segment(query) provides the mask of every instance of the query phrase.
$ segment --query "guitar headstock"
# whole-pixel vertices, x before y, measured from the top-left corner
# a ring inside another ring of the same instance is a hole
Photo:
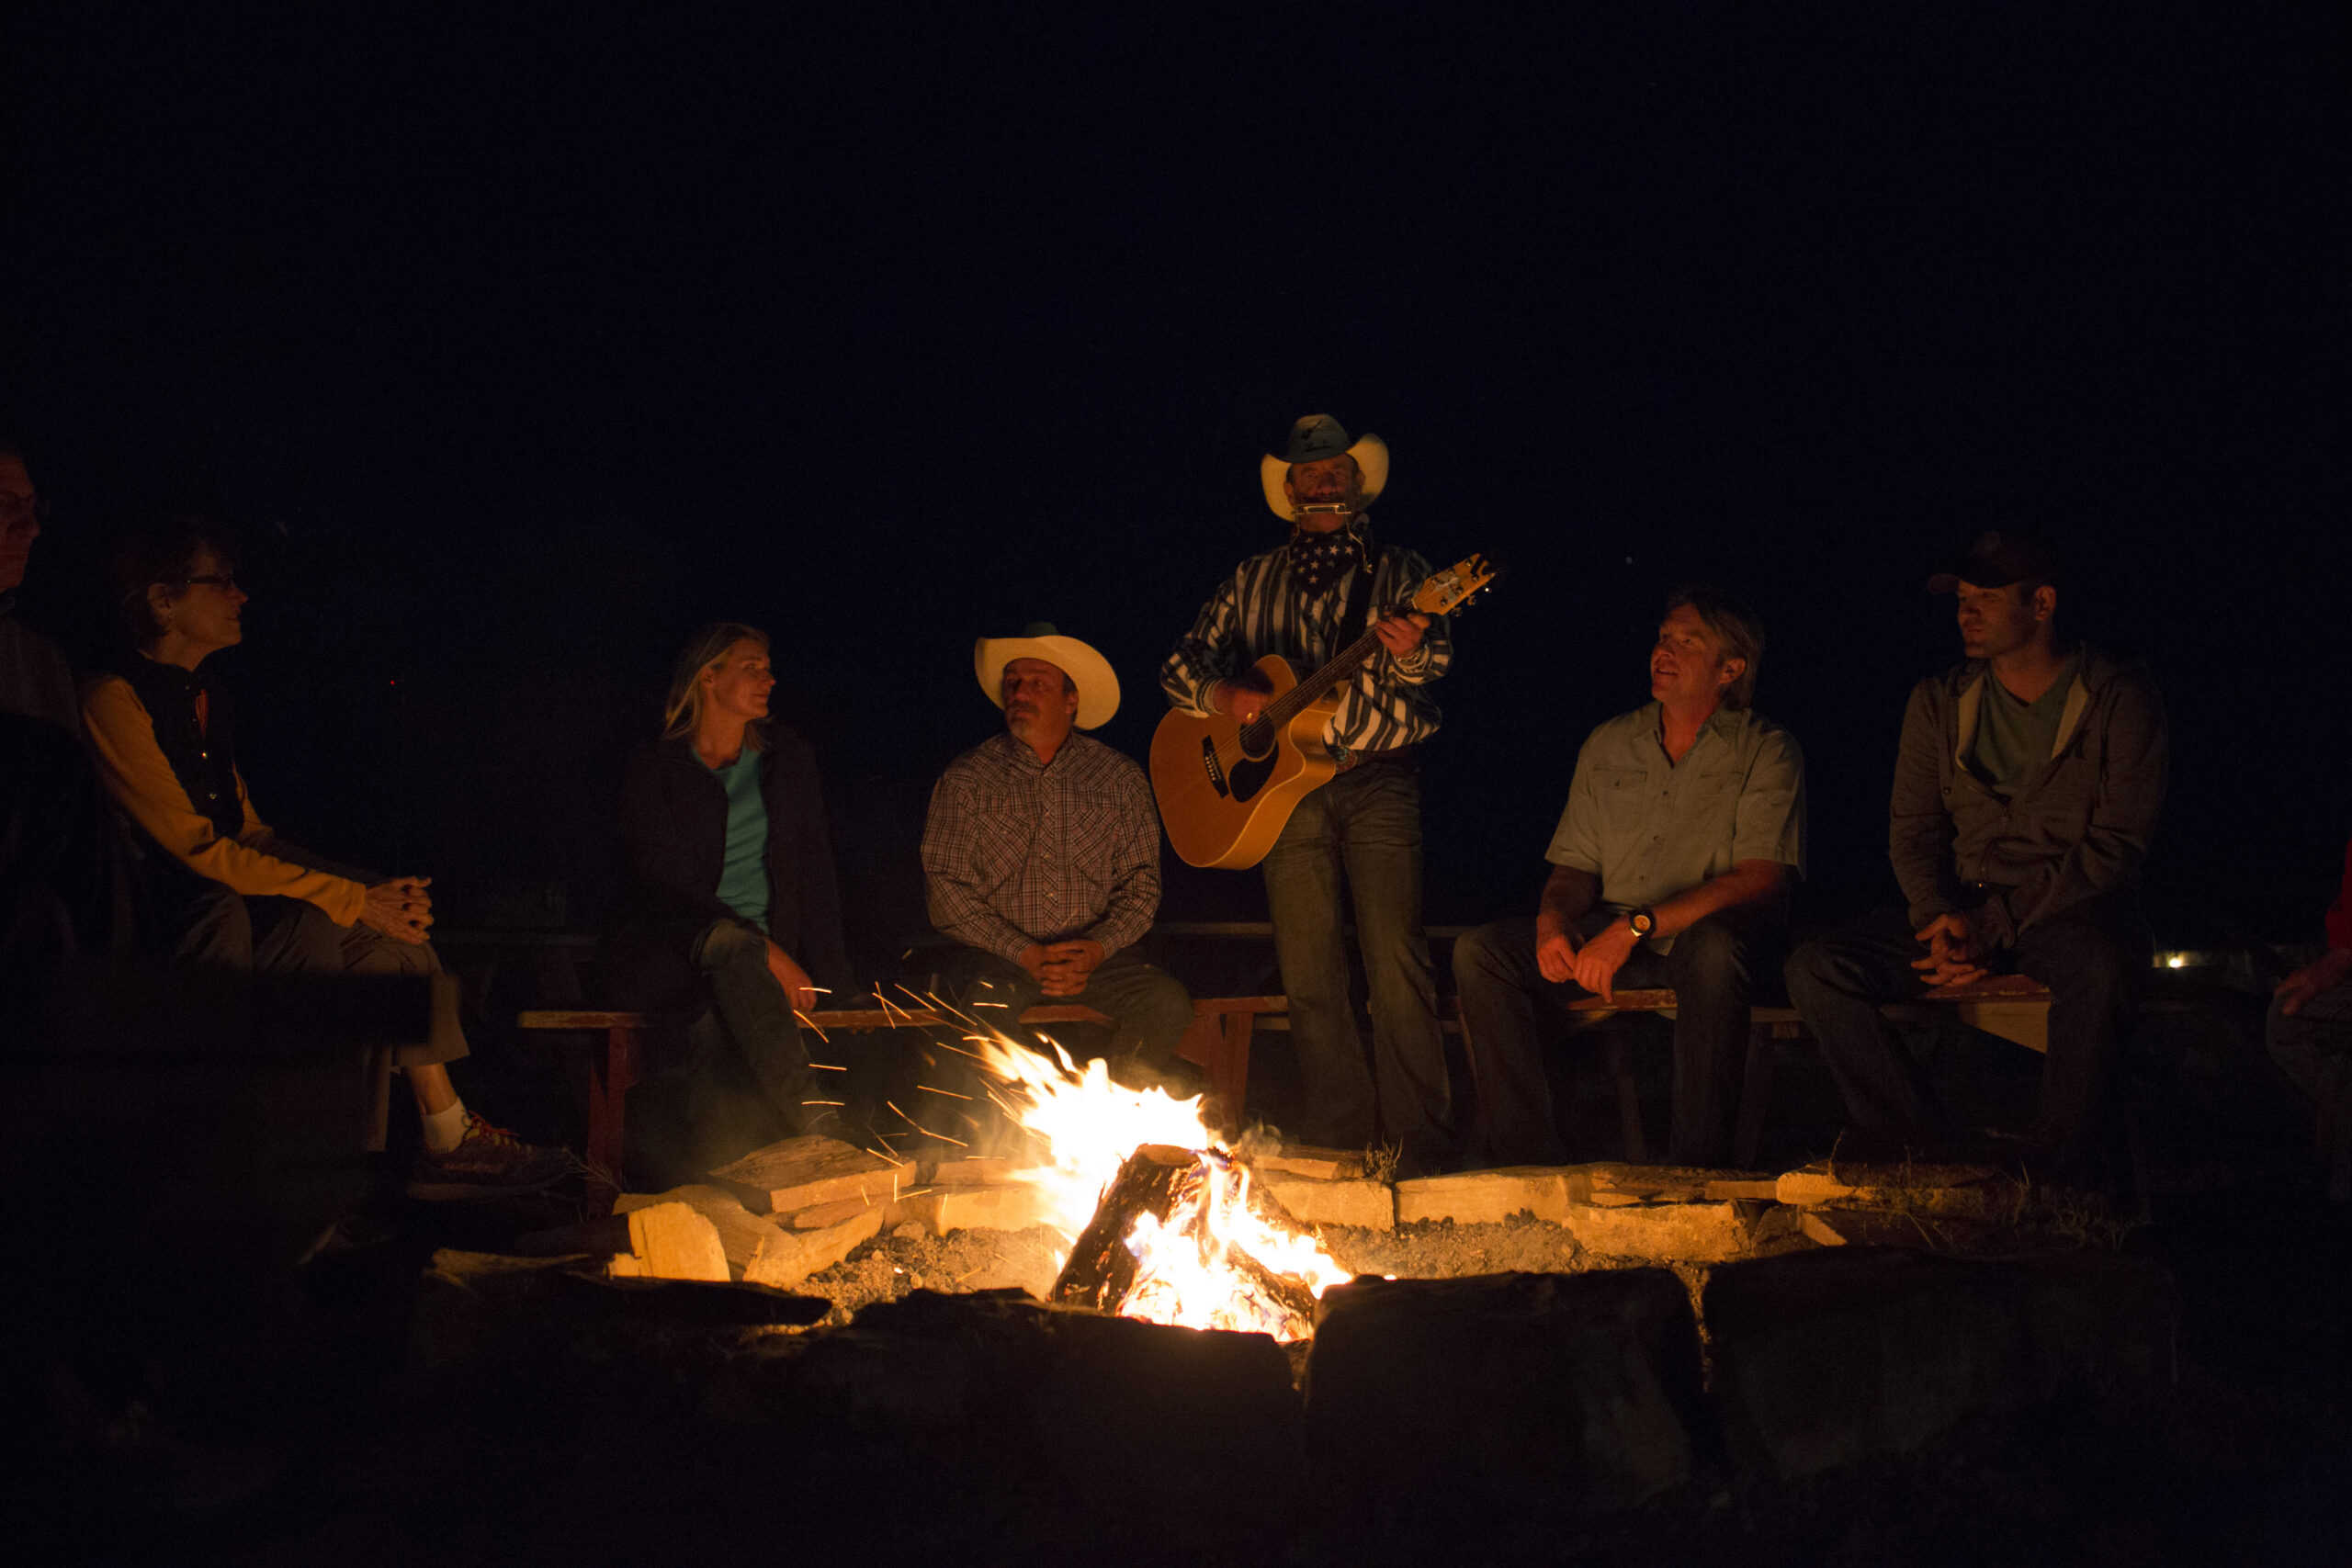
[[[1432,615],[1449,614],[1467,604],[1495,581],[1499,572],[1484,554],[1473,553],[1448,568],[1431,574],[1415,593],[1408,607],[1417,612]]]

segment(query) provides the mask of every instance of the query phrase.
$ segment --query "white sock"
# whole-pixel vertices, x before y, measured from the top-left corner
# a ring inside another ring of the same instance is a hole
[[[461,1100],[437,1112],[420,1112],[425,1146],[433,1152],[447,1152],[455,1148],[462,1142],[465,1129],[466,1110]]]

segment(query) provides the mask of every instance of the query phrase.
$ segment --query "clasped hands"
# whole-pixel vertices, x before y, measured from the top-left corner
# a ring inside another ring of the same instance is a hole
[[[426,943],[433,919],[429,891],[430,878],[402,875],[367,887],[358,922],[396,941],[413,946]]]
[[[1975,940],[1965,917],[1956,912],[1948,912],[1935,918],[1914,935],[1928,948],[1926,955],[1912,961],[1912,967],[1920,973],[1923,982],[1931,988],[1964,984],[1984,977],[1988,970],[1975,946]]]
[[[1613,1002],[1613,977],[1639,942],[1629,923],[1622,918],[1581,943],[1566,930],[1539,929],[1536,954],[1539,971],[1547,981],[1563,983],[1573,980],[1589,993],[1600,996],[1604,1001]]]
[[[2352,948],[2331,948],[2319,959],[2292,972],[2275,987],[2274,996],[2283,1016],[2296,1016],[2308,1000],[2352,978]]]
[[[1077,939],[1047,944],[1030,944],[1019,956],[1018,963],[1038,982],[1044,997],[1063,998],[1077,996],[1085,989],[1091,973],[1106,956],[1101,944],[1091,940]]]

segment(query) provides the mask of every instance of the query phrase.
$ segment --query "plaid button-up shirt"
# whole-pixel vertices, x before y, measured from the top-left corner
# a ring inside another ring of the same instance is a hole
[[[1432,572],[1419,554],[1397,546],[1379,546],[1374,558],[1373,590],[1366,620],[1351,627],[1340,624],[1363,568],[1351,568],[1325,592],[1308,601],[1293,588],[1286,546],[1246,559],[1218,588],[1160,668],[1161,685],[1175,704],[1196,715],[1208,714],[1208,688],[1269,653],[1291,659],[1303,678],[1360,637],[1384,608],[1406,602]],[[1426,687],[1446,672],[1453,660],[1447,621],[1435,617],[1413,654],[1399,660],[1382,647],[1340,691],[1341,704],[1322,736],[1337,755],[1379,751],[1425,740],[1438,729],[1442,716]]]
[[[999,733],[950,764],[933,789],[921,847],[930,919],[938,930],[956,942],[1013,960],[1029,945],[1082,938],[1101,943],[1106,956],[1140,940],[1155,915],[1161,889],[1159,821],[1145,774],[1130,759],[1085,735],[1072,732],[1047,765],[1011,733]]]

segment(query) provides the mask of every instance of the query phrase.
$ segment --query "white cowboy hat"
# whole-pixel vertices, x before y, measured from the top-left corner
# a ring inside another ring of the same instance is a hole
[[[1022,636],[976,640],[974,668],[980,686],[1001,709],[1003,704],[1001,682],[1003,668],[1012,660],[1024,658],[1039,660],[1057,667],[1076,685],[1080,701],[1075,721],[1077,728],[1092,730],[1113,718],[1120,703],[1120,687],[1111,664],[1089,644],[1057,633],[1052,623],[1039,622],[1029,625]]]
[[[1369,433],[1352,442],[1338,421],[1325,413],[1302,417],[1292,426],[1284,457],[1267,456],[1261,458],[1261,483],[1267,502],[1275,514],[1286,521],[1293,520],[1295,507],[1284,492],[1284,482],[1291,466],[1346,455],[1354,458],[1362,474],[1362,503],[1368,507],[1385,488],[1389,468],[1389,451],[1382,438]]]

